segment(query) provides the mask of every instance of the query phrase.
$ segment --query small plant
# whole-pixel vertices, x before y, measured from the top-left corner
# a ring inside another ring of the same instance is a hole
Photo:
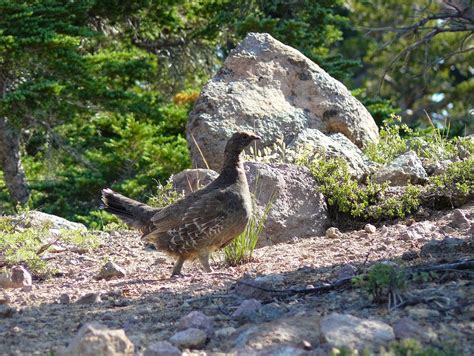
[[[56,237],[50,237],[50,224],[45,224],[39,226],[24,228],[20,227],[12,218],[6,217],[0,217],[0,234],[2,237],[0,240],[0,257],[6,265],[24,264],[34,273],[44,275],[52,272],[46,262],[40,256],[54,244],[61,244],[86,248],[98,248],[99,242],[96,236],[84,231],[60,230]]]
[[[270,199],[265,206],[262,213],[259,215],[256,211],[256,199],[252,194],[253,213],[244,231],[228,245],[224,249],[225,260],[228,265],[238,265],[246,262],[251,261],[258,240],[263,231],[264,225],[273,202],[273,198]]]
[[[387,351],[383,350],[380,354],[383,356],[443,356],[449,354],[444,351],[431,347],[427,347],[423,346],[420,342],[414,339],[403,339],[403,340],[391,342],[389,346]]]
[[[164,185],[157,181],[156,191],[153,195],[148,201],[147,204],[154,207],[165,207],[174,203],[180,199],[184,197],[184,194],[178,192],[173,188],[172,181],[171,177]]]
[[[399,292],[405,288],[407,284],[407,276],[392,265],[380,263],[375,265],[365,274],[358,276],[353,279],[353,283],[357,286],[366,290],[370,295],[375,303],[381,303],[388,300],[389,309],[394,309],[401,303],[401,297]]]
[[[445,173],[431,178],[430,180],[432,184],[432,190],[436,197],[446,197],[451,200],[469,196],[470,195],[474,194],[474,159],[465,159],[467,160],[452,163],[448,167]]]
[[[418,156],[426,158],[432,161],[437,161],[447,159],[452,159],[458,156],[460,149],[472,153],[474,150],[470,141],[464,138],[449,139],[449,129],[445,133],[434,125],[428,116],[430,127],[424,130],[414,130],[407,125],[401,122],[401,117],[392,114],[389,119],[385,120],[380,130],[380,139],[378,143],[369,144],[365,150],[367,157],[373,161],[384,164],[391,162],[397,157],[408,150],[412,150],[416,152]]]

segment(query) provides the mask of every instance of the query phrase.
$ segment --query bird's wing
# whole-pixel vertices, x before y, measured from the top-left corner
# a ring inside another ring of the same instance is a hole
[[[187,206],[185,211],[181,216],[179,223],[175,223],[173,227],[166,232],[170,237],[168,245],[170,249],[179,253],[184,253],[194,251],[210,245],[214,237],[220,234],[226,226],[229,221],[229,217],[234,209],[232,202],[235,198],[235,193],[228,190],[215,190],[200,197]],[[162,227],[169,224],[160,220],[153,221],[158,229],[162,231]]]

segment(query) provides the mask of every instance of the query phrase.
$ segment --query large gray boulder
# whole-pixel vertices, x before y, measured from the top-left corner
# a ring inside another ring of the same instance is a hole
[[[295,238],[304,238],[323,234],[329,223],[329,218],[324,196],[318,192],[316,184],[311,174],[307,168],[290,164],[271,164],[247,162],[245,167],[250,189],[256,199],[258,213],[261,216],[267,204],[272,201],[271,209],[266,219],[263,233],[257,246],[271,245],[275,243],[288,242]]]
[[[346,87],[294,48],[285,45],[265,33],[249,33],[240,45],[231,52],[220,71],[206,84],[190,115],[187,127],[187,138],[194,166],[205,168],[203,156],[211,169],[220,170],[223,159],[223,153],[226,142],[236,130],[249,130],[257,132],[263,137],[260,146],[271,146],[282,136],[287,145],[295,139],[299,133],[309,128],[319,130],[325,134],[341,133],[359,147],[378,140],[378,129],[372,117],[362,104],[350,94]]]

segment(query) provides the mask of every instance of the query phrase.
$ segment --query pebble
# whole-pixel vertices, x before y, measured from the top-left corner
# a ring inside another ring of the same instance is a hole
[[[66,293],[63,293],[59,298],[59,303],[62,304],[69,304],[71,300],[70,296]]]
[[[87,293],[79,298],[76,303],[79,304],[92,304],[101,302],[100,293]]]
[[[364,232],[365,231],[370,234],[375,233],[376,231],[376,227],[374,225],[370,224],[366,224],[364,228]]]
[[[183,330],[193,328],[199,329],[205,331],[207,337],[211,337],[214,331],[213,320],[201,312],[199,311],[194,311],[179,319],[177,330]]]
[[[252,299],[248,299],[243,301],[239,306],[232,314],[232,318],[237,319],[241,319],[250,320],[257,312],[261,307],[262,306],[261,302],[253,298]]]
[[[326,237],[331,238],[338,238],[342,237],[342,234],[338,228],[334,227],[331,227],[326,230]]]
[[[185,330],[180,331],[175,334],[170,338],[170,342],[181,349],[186,348],[201,349],[206,344],[207,338],[206,332],[200,329],[194,328],[190,328]]]
[[[111,261],[109,261],[102,267],[99,273],[95,278],[95,279],[99,280],[103,279],[108,280],[115,278],[122,278],[126,276],[126,270],[121,267],[115,263]]]
[[[342,267],[336,272],[336,279],[339,280],[352,277],[356,275],[357,271],[357,267],[351,264],[347,264]]]
[[[181,351],[176,347],[169,342],[167,341],[160,341],[154,343],[150,345],[149,346],[144,353],[144,356],[181,356]]]

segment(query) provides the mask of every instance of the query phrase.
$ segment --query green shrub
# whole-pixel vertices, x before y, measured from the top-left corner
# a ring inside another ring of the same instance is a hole
[[[453,206],[459,206],[461,205],[474,194],[474,159],[470,158],[463,161],[454,162],[448,166],[447,170],[442,175],[436,176],[430,178],[430,184],[425,195],[426,204],[436,207]]]
[[[443,134],[442,130],[437,128],[433,125],[424,130],[414,130],[402,122],[399,116],[392,114],[389,119],[384,121],[380,130],[380,139],[378,143],[372,143],[367,146],[365,153],[369,159],[375,162],[386,164],[392,161],[398,156],[404,153],[408,150],[414,150],[419,156],[436,161],[455,158],[458,155],[459,145],[469,148],[472,144],[467,139],[458,137],[451,140],[447,134]]]
[[[404,272],[400,271],[392,265],[380,263],[371,267],[367,273],[353,278],[354,285],[366,290],[372,298],[375,303],[381,303],[390,300],[390,294],[394,295],[397,294],[407,286],[407,277]]]
[[[367,179],[365,184],[360,183],[350,175],[347,163],[344,159],[332,158],[326,159],[321,155],[310,158],[302,156],[298,161],[299,164],[303,164],[307,166],[315,179],[322,194],[326,197],[329,207],[337,213],[348,215],[354,218],[358,218],[366,220],[374,220],[402,218],[416,210],[420,204],[420,189],[412,185],[408,185],[400,196],[392,197],[387,197],[388,183],[379,184]]]
[[[391,342],[388,348],[388,351],[382,351],[380,354],[384,356],[443,356],[451,354],[451,353],[431,347],[424,346],[418,341],[414,339],[403,339],[403,340]]]

